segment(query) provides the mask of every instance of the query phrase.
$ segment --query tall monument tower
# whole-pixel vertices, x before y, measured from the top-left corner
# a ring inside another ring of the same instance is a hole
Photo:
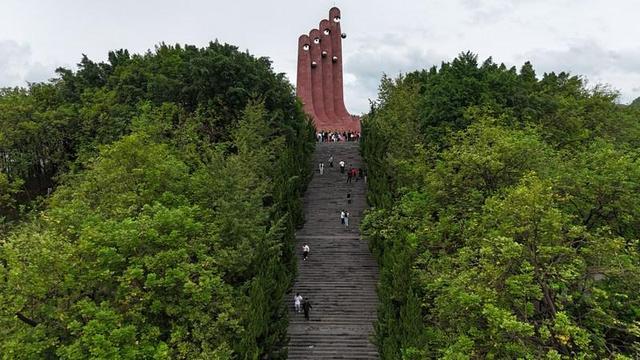
[[[299,37],[298,44],[297,84],[296,89],[297,95],[303,103],[305,112],[311,116],[318,130],[360,131],[360,120],[358,116],[350,115],[344,106],[343,83],[342,50],[342,39],[346,38],[346,34],[342,33],[340,25],[341,17],[340,11],[336,6],[329,10],[329,19],[324,19],[319,23],[319,27],[310,31],[308,35],[304,34]]]

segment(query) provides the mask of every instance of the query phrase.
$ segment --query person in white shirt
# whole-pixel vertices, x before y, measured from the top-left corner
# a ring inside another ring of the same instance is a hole
[[[340,168],[340,172],[343,173],[344,173],[345,169],[345,162],[341,160],[339,163]]]
[[[324,169],[324,164],[325,163],[321,162],[319,164],[319,169],[320,175],[323,175]]]
[[[305,260],[306,261],[309,254],[310,249],[308,245],[309,244],[304,244],[302,249],[303,251],[303,260]]]
[[[299,293],[296,293],[295,297],[294,295],[294,303],[295,311],[298,313],[302,312],[301,311],[301,303],[303,298]]]
[[[341,224],[343,224],[344,226],[345,221],[345,217],[346,213],[345,210],[342,210],[340,214]]]

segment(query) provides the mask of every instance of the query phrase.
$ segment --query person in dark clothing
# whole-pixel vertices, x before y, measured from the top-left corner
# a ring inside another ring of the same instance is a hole
[[[312,307],[312,306],[308,298],[305,298],[302,306],[304,314],[306,320],[309,320],[309,316],[310,310]]]
[[[346,197],[347,199],[347,204],[351,204],[351,196],[350,192],[348,192]]]
[[[352,170],[350,169],[347,173],[347,183],[350,183],[352,179]]]

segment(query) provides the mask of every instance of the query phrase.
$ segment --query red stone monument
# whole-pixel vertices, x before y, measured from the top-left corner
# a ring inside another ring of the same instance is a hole
[[[340,22],[341,18],[340,11],[336,6],[329,10],[329,19],[320,20],[319,28],[311,30],[308,35],[300,35],[298,42],[298,62],[296,91],[304,106],[304,110],[312,117],[318,130],[332,131],[336,130],[343,131],[360,131],[360,120],[358,116],[350,115],[344,106],[343,85],[342,52],[342,40],[347,35],[341,32]]]

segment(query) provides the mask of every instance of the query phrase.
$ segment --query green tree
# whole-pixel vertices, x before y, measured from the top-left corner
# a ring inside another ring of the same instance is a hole
[[[587,89],[582,78],[565,73],[548,73],[539,78],[529,62],[519,70],[494,63],[490,58],[480,65],[475,55],[465,52],[451,63],[382,81],[379,97],[363,120],[362,151],[369,168],[368,199],[372,207],[363,221],[363,232],[380,264],[380,305],[375,337],[382,359],[550,358],[634,358],[640,354],[638,323],[638,282],[637,209],[637,148],[638,114],[632,107],[617,106],[616,95],[602,87]]]
[[[56,190],[46,199],[44,206],[0,238],[0,354],[8,358],[50,358],[73,359],[95,358],[248,359],[286,357],[287,312],[282,300],[293,279],[295,260],[293,254],[294,228],[303,222],[300,199],[310,175],[309,165],[314,143],[314,130],[283,76],[272,73],[268,59],[257,59],[230,46],[213,43],[207,48],[160,45],[154,53],[130,56],[125,50],[109,54],[110,64],[94,63],[84,57],[77,72],[59,69],[60,79],[23,90],[7,90],[0,98],[0,106],[8,109],[0,117],[0,146],[2,172],[0,178],[0,210],[6,212],[20,204],[36,204],[35,200],[20,198],[23,192],[34,198],[42,193],[30,183],[38,180]]]

